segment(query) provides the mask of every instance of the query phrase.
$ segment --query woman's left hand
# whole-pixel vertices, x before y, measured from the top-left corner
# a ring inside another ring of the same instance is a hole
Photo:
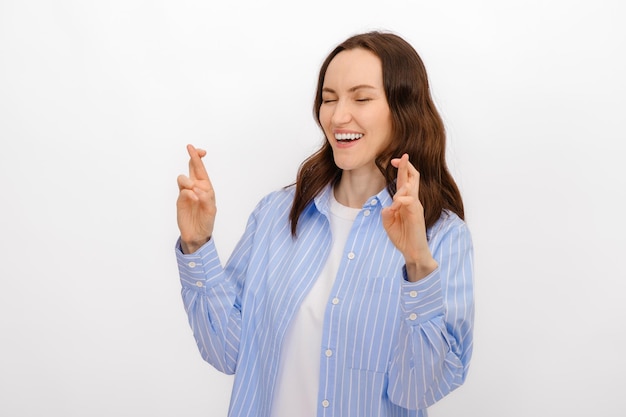
[[[432,256],[427,241],[423,207],[419,199],[419,173],[413,165],[408,161],[408,154],[404,154],[401,158],[395,158],[391,160],[391,164],[398,169],[397,178],[397,190],[393,198],[393,203],[382,210],[382,223],[391,241],[402,253],[405,259],[408,278],[411,281],[416,281],[426,276],[436,269],[438,265]]]

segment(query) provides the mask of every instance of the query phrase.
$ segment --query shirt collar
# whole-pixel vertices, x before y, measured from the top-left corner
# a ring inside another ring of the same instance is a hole
[[[333,186],[329,183],[314,199],[315,206],[319,212],[327,216],[329,215],[329,211],[331,192],[333,192]],[[392,199],[386,187],[376,195],[369,197],[362,208],[369,208],[371,209],[377,206],[385,207],[391,205]]]
[[[330,203],[331,193],[333,189],[332,185],[328,184],[314,199],[314,205],[319,212],[329,218]],[[370,197],[364,205],[363,208],[369,207],[371,209],[379,205],[383,208],[384,207],[390,206],[393,200],[386,187],[374,196]],[[432,227],[429,227],[426,232],[428,241],[429,241],[433,232]]]

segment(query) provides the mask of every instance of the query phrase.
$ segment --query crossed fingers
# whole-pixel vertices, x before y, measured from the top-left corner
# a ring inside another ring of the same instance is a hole
[[[406,197],[418,199],[419,189],[419,180],[420,176],[417,170],[409,161],[408,154],[404,153],[401,158],[395,158],[391,160],[392,165],[398,169],[396,185],[397,189],[394,199],[403,199]]]
[[[192,144],[187,145],[187,150],[190,157],[189,166],[189,175],[190,179],[195,180],[209,180],[208,174],[203,163],[200,159],[206,155],[206,151],[202,149],[196,149]]]
[[[201,159],[206,155],[206,150],[198,149],[191,145],[187,145],[187,150],[190,157],[189,164],[189,176],[179,175],[177,180],[180,191],[187,190],[191,190],[198,185],[197,181],[208,181],[210,186],[209,176]]]

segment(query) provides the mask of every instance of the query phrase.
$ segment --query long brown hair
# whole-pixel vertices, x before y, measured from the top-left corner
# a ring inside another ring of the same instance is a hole
[[[392,139],[390,145],[376,158],[375,163],[385,178],[388,192],[393,196],[396,190],[397,169],[390,164],[391,159],[407,153],[411,162],[420,173],[419,197],[424,209],[426,227],[432,226],[440,216],[443,210],[449,210],[464,218],[464,208],[459,189],[448,170],[445,157],[446,135],[443,122],[432,100],[425,66],[415,49],[402,38],[394,34],[375,31],[350,37],[334,49],[325,60],[320,69],[313,110],[316,121],[320,127],[320,109],[322,102],[322,92],[326,71],[333,58],[342,51],[361,48],[371,51],[381,59],[384,89],[392,117]],[[329,184],[335,185],[341,177],[343,171],[335,165],[331,145],[326,139],[321,148],[302,163],[297,174],[295,195],[290,214],[291,232],[295,237],[299,217],[316,196]]]

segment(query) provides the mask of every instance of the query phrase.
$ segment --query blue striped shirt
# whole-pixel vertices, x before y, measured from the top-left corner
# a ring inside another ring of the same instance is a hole
[[[473,249],[470,233],[465,223],[456,215],[446,211],[427,232],[430,250],[439,265],[430,275],[415,283],[407,282],[403,256],[389,240],[381,222],[381,210],[393,201],[385,189],[367,202],[356,218],[344,249],[342,261],[326,308],[323,330],[317,417],[427,416],[426,408],[462,384],[466,377],[471,357],[474,309],[473,296]],[[243,235],[225,266],[221,264],[212,238],[194,254],[183,255],[178,244],[176,250],[184,304],[201,356],[218,370],[235,376],[229,413],[230,417],[269,417],[283,339],[293,316],[325,264],[332,241],[328,224],[330,185],[305,209],[299,221],[297,239],[292,238],[288,216],[294,196],[294,187],[273,192],[261,200],[251,215]]]

